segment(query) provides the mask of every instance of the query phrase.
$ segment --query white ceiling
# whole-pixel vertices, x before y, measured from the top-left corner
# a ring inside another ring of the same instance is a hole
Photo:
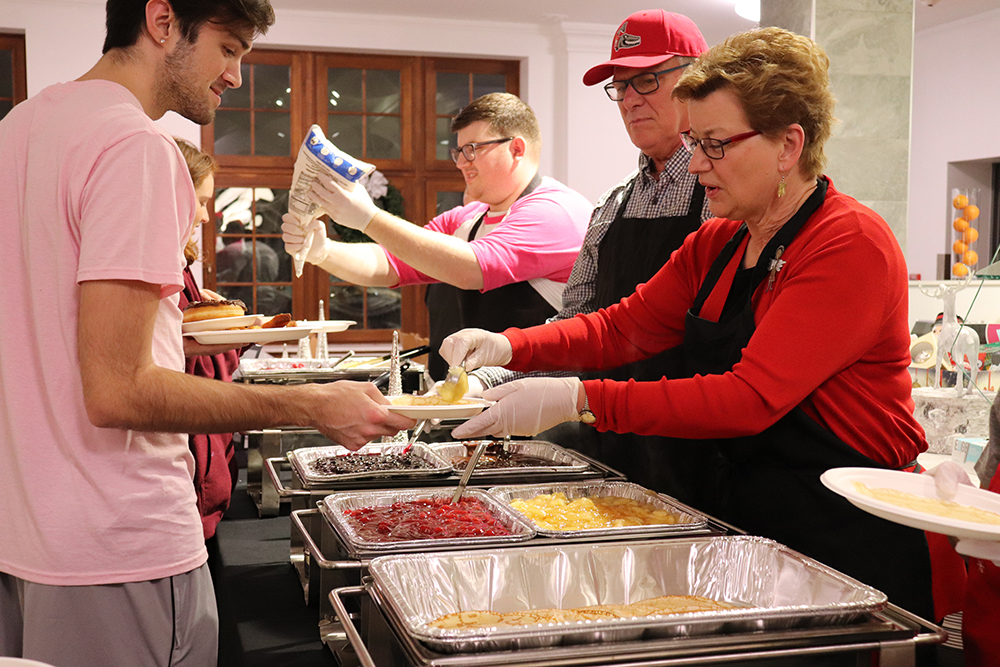
[[[633,10],[662,3],[627,3],[605,0],[430,0],[390,0],[362,3],[350,0],[271,0],[275,9],[288,9],[433,18],[508,22],[537,24],[555,21],[617,25]],[[669,10],[688,15],[699,26],[710,44],[732,34],[752,27],[752,23],[736,15],[734,10],[735,0],[670,0]],[[1000,0],[915,0],[915,30],[922,30],[1000,8]]]

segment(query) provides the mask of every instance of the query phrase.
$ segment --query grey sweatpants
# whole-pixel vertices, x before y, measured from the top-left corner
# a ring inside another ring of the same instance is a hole
[[[218,616],[209,567],[205,565],[183,574],[156,580],[121,584],[84,586],[54,586],[34,583],[0,572],[0,656],[29,658],[59,667],[210,667],[216,665],[218,648]]]

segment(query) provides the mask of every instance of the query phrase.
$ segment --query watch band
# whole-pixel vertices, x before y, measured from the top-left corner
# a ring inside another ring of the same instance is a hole
[[[589,398],[585,393],[585,398],[583,407],[579,414],[579,421],[585,424],[594,424],[596,421],[596,417],[589,407]]]

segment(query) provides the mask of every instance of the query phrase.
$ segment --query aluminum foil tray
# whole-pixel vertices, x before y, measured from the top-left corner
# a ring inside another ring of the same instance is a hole
[[[765,537],[723,536],[642,542],[569,545],[424,554],[375,557],[368,566],[374,585],[401,625],[399,629],[440,653],[468,653],[573,644],[736,633],[754,633],[850,623],[886,606],[886,595]],[[737,609],[635,618],[553,623],[516,628],[440,629],[428,625],[436,618],[459,611],[484,610],[504,612],[548,608],[574,608],[598,604],[627,604],[664,595],[699,595],[737,605]]]
[[[535,528],[537,534],[557,538],[598,537],[619,535],[623,537],[680,534],[703,529],[707,526],[707,517],[694,513],[691,509],[676,503],[671,499],[636,484],[624,482],[594,482],[555,484],[498,486],[488,491],[507,505],[514,499],[530,499],[543,494],[563,493],[571,501],[578,498],[611,496],[629,499],[668,512],[677,518],[677,523],[640,526],[630,526],[584,529],[569,531],[544,529],[512,507],[511,510],[522,516],[527,523]]]
[[[546,441],[520,441],[512,440],[509,444],[513,452],[536,457],[550,461],[550,465],[481,469],[477,467],[472,474],[473,478],[485,476],[506,476],[535,473],[559,473],[574,474],[589,470],[589,463],[571,451]],[[448,442],[431,445],[434,451],[450,464],[455,459],[471,452],[463,442]],[[464,472],[464,468],[454,467],[457,473]],[[479,441],[465,441],[469,443],[474,443]],[[502,444],[501,440],[496,444]]]
[[[412,456],[426,463],[428,468],[391,470],[350,473],[324,473],[313,469],[313,463],[319,459],[354,454],[400,454],[406,449],[406,443],[394,444],[371,443],[354,452],[340,445],[294,449],[287,454],[289,460],[304,485],[318,485],[343,480],[399,478],[417,480],[438,477],[450,474],[453,470],[452,465],[433,452],[425,443],[415,442],[411,451]]]
[[[462,498],[478,498],[512,534],[505,536],[490,536],[444,539],[424,539],[386,542],[366,540],[359,535],[344,515],[344,511],[368,507],[433,498],[451,498],[455,491],[453,487],[438,488],[340,492],[329,495],[320,502],[321,512],[343,541],[349,556],[356,559],[363,559],[371,555],[420,551],[424,552],[452,548],[478,548],[482,546],[499,546],[515,544],[535,537],[535,530],[517,513],[484,490],[467,488]]]
[[[245,378],[264,378],[322,374],[329,375],[358,376],[381,372],[387,370],[389,366],[388,361],[380,361],[378,357],[363,358],[355,357],[334,368],[329,367],[336,359],[325,362],[315,359],[273,358],[240,360],[239,371]]]

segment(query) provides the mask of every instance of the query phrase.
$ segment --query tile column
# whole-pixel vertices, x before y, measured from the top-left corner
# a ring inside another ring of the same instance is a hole
[[[830,59],[831,82],[836,99],[835,116],[839,120],[825,149],[828,159],[826,172],[839,190],[854,197],[877,212],[889,223],[905,253],[906,247],[912,58],[913,50],[913,0],[761,0],[761,26],[779,26],[810,37],[823,47]]]

